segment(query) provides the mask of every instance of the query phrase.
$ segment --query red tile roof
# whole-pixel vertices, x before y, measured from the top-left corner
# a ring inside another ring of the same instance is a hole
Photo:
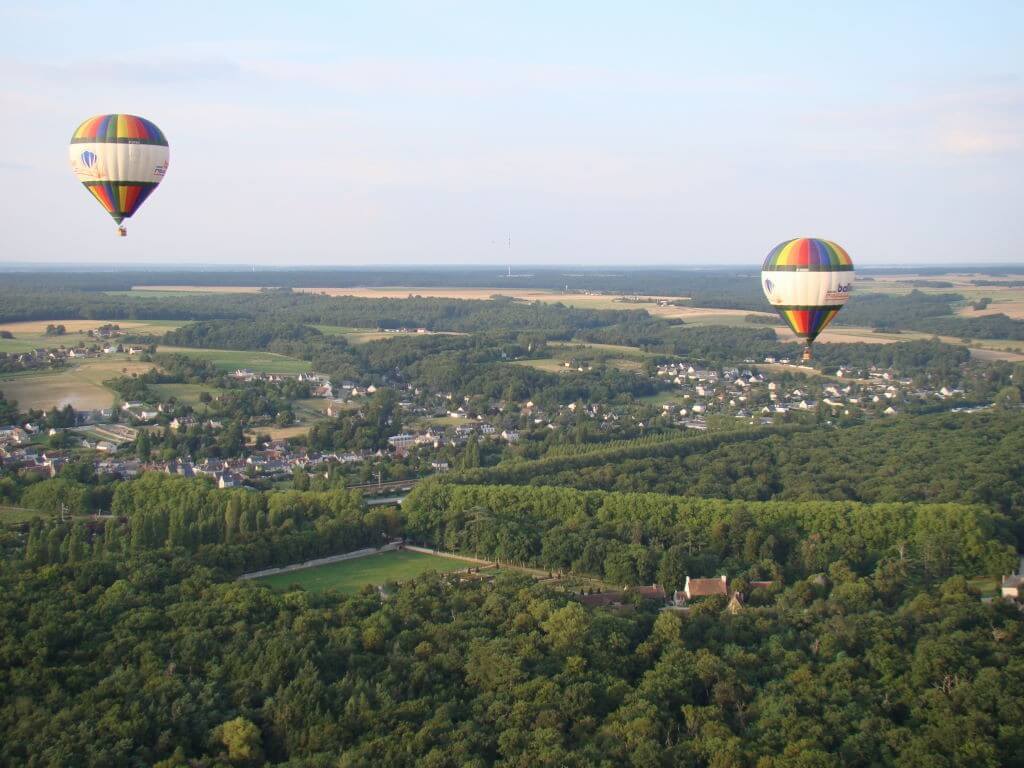
[[[691,578],[687,577],[686,590],[689,598],[717,595],[728,596],[728,591],[727,584],[724,577],[714,578]]]

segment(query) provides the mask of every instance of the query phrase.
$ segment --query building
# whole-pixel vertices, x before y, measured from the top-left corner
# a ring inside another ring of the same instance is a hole
[[[415,445],[416,441],[416,436],[408,433],[402,433],[388,438],[389,445],[396,450],[401,451],[407,450]]]
[[[677,605],[686,603],[696,598],[705,597],[716,595],[729,596],[728,581],[727,576],[723,574],[718,578],[692,578],[687,576],[683,591],[675,591],[674,601]]]
[[[1017,601],[1021,601],[1024,594],[1024,575],[1011,575],[1002,577],[1001,588],[1001,596],[1004,598]]]

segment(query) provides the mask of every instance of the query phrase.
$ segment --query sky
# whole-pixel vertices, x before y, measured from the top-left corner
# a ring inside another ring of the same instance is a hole
[[[821,236],[841,243],[859,265],[1023,263],[1024,121],[1024,2],[600,2],[296,2],[222,1],[124,4],[0,0],[0,263],[252,264],[343,266],[466,264],[690,266],[759,263],[774,244],[795,236]],[[74,178],[68,166],[67,140],[82,119],[106,112],[132,112],[154,121],[168,137],[172,156],[165,180],[117,239],[111,219]]]

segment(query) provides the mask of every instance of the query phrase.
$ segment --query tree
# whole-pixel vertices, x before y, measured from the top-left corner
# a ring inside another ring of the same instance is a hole
[[[1006,386],[999,391],[995,396],[994,403],[997,408],[1006,409],[1018,408],[1022,403],[1021,391],[1018,386]]]
[[[152,451],[151,440],[148,429],[141,429],[136,438],[135,449],[137,457],[142,461],[148,461]]]
[[[554,649],[561,653],[566,653],[572,650],[580,648],[586,641],[586,637],[590,624],[590,616],[584,607],[575,602],[568,604],[552,613],[541,625],[549,641]]]
[[[228,760],[238,765],[255,764],[262,761],[262,743],[260,729],[253,723],[244,717],[239,716],[218,726],[215,730],[215,737],[226,747]]]

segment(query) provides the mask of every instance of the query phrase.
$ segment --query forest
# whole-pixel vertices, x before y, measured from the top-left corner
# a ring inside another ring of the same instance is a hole
[[[511,483],[622,491],[646,491],[711,498],[758,500],[847,500],[873,503],[901,501],[981,503],[1024,524],[1024,413],[1018,410],[970,414],[935,414],[837,429],[811,425],[780,426],[770,430],[748,430],[646,443],[639,441],[620,447],[601,448],[578,455],[558,455],[451,474],[445,481],[474,484]]]
[[[382,601],[374,591],[350,597],[274,591],[250,583],[222,582],[211,569],[173,551],[145,551],[120,559],[80,562],[12,574],[0,571],[4,608],[0,615],[0,691],[6,692],[0,714],[0,762],[12,765],[151,765],[166,768],[234,765],[343,766],[693,766],[1005,766],[1023,761],[1024,637],[1016,608],[978,603],[962,577],[950,577],[921,592],[905,590],[899,560],[888,559],[865,577],[836,561],[825,577],[788,583],[772,603],[729,614],[712,600],[685,615],[637,606],[635,612],[589,612],[569,597],[515,575],[458,587],[438,577],[422,577]]]

